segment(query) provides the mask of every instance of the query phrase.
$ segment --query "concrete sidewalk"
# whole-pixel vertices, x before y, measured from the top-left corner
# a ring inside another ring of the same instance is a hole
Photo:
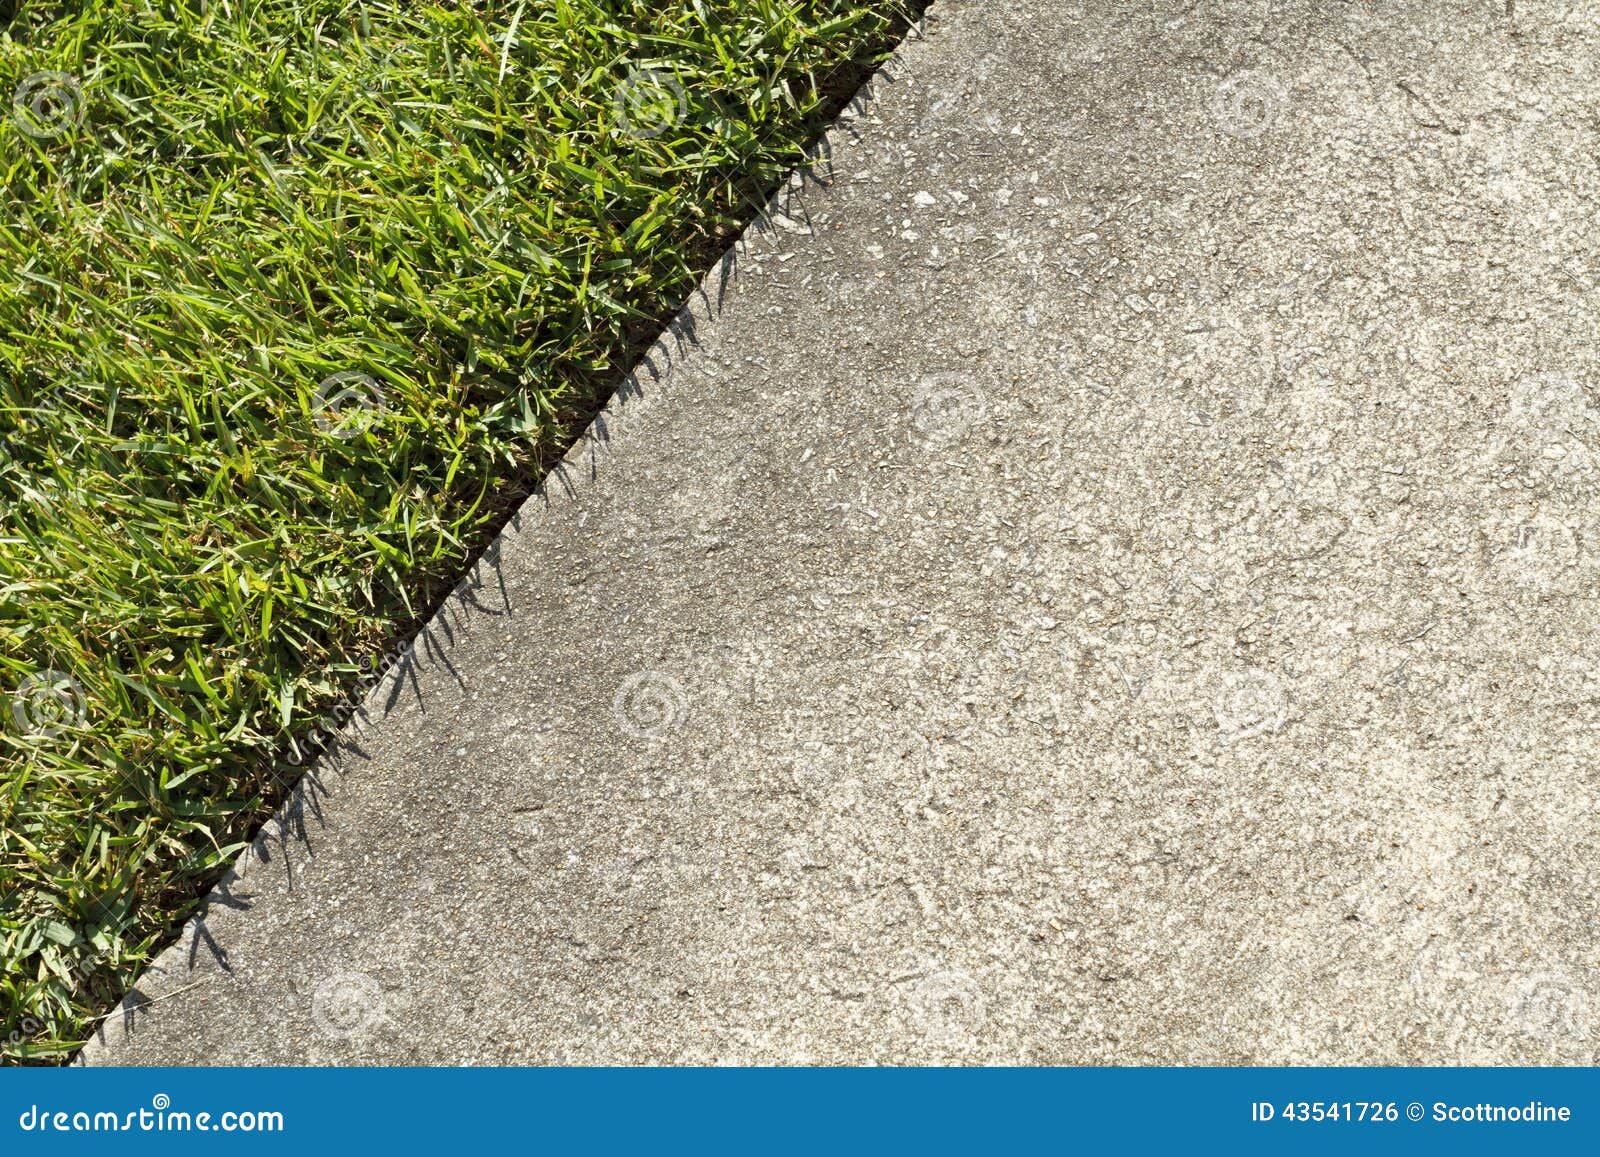
[[[411,670],[372,701],[373,716],[130,999],[171,998],[109,1021],[89,1063],[1595,1063],[1600,1022],[1596,781],[1600,752],[1600,424],[1596,305],[1600,8],[1591,3],[1228,4],[939,0],[931,24],[832,135],[831,185],[812,184],[725,269],[430,630]]]

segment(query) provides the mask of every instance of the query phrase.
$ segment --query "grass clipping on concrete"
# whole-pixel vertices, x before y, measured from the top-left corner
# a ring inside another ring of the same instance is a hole
[[[882,51],[901,23],[896,5],[829,0],[564,0],[388,5],[339,0],[91,0],[75,5],[20,2],[0,29],[0,771],[0,1047],[9,1060],[58,1060],[79,1045],[281,793],[289,752],[371,668],[380,647],[428,609],[514,494],[568,441],[773,185],[800,158],[844,76]]]

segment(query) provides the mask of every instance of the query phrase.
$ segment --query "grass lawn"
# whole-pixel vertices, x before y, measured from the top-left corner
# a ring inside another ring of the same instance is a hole
[[[470,553],[615,386],[640,348],[790,167],[848,87],[904,25],[893,0],[466,0],[444,4],[347,0],[0,0],[0,954],[0,1048],[8,1061],[64,1059],[161,946],[297,773],[288,753],[459,576]]]

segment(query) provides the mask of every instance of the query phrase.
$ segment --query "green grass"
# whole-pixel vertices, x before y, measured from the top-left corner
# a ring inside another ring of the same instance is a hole
[[[898,4],[821,0],[550,0],[380,4],[341,0],[84,0],[76,4],[12,1],[0,37],[0,851],[0,1050],[12,1062],[67,1057],[246,841],[296,771],[285,755],[449,587],[511,501],[558,454],[810,140],[838,94],[902,27]],[[346,388],[367,408],[323,404]]]

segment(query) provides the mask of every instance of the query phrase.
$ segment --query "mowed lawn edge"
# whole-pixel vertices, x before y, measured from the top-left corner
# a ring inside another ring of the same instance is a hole
[[[923,4],[717,0],[392,5],[341,0],[263,0],[231,6],[152,0],[90,0],[75,11],[23,1],[0,31],[0,498],[0,1060],[55,1064],[71,1055],[285,794],[323,721],[462,576],[468,560],[616,387],[638,353],[795,165],[828,120]]]

